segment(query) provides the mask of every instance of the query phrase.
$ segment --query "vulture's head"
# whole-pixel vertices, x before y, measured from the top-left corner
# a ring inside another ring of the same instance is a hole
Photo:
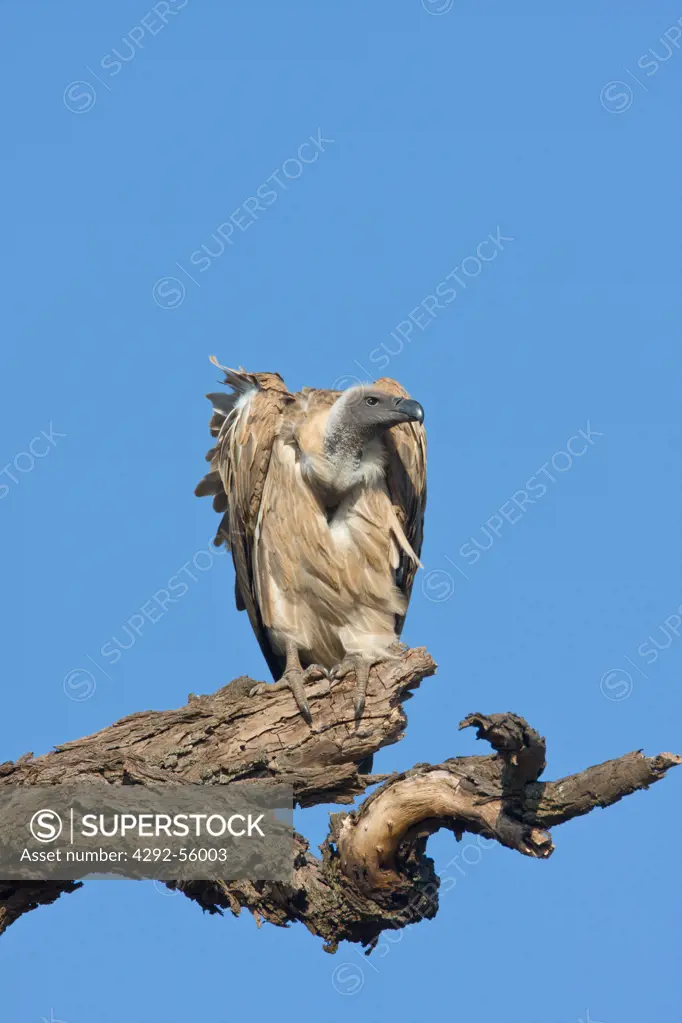
[[[330,417],[335,426],[344,426],[352,428],[365,435],[376,435],[389,428],[408,422],[422,423],[424,419],[424,410],[418,402],[409,398],[392,395],[378,389],[362,385],[346,390],[333,406]]]

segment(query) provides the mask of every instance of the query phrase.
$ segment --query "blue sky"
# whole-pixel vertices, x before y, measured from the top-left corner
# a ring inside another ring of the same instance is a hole
[[[232,573],[224,558],[198,572],[217,517],[191,493],[204,467],[212,352],[224,363],[281,372],[290,387],[329,386],[382,371],[398,378],[425,407],[430,449],[426,543],[406,629],[407,642],[427,645],[441,667],[409,704],[407,738],[376,757],[382,772],[480,750],[456,725],[468,712],[516,710],[547,737],[551,779],[634,749],[680,751],[681,451],[679,304],[680,8],[663,0],[646,11],[626,0],[585,15],[572,4],[549,14],[545,4],[427,0],[340,4],[215,2],[25,4],[9,0],[2,7],[4,104],[4,272],[0,478],[4,656],[3,760],[88,733],[138,709],[173,707],[242,673],[268,677],[247,622],[232,606]],[[20,920],[3,939],[4,1003],[11,1023],[228,1020],[253,1012],[285,1021],[314,1010],[330,1020],[457,1018],[518,1023],[671,1023],[679,1019],[681,775],[555,831],[556,853],[547,864],[436,835],[428,847],[448,884],[437,919],[392,936],[368,961],[351,945],[330,958],[305,930],[256,929],[252,919],[205,918],[195,906],[148,883],[100,882]],[[179,573],[186,588],[130,643],[125,624]],[[317,843],[326,832],[327,807],[297,814],[299,828]]]

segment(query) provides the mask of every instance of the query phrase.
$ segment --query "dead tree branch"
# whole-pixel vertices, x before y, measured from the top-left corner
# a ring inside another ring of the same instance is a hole
[[[332,689],[326,679],[306,689],[313,716],[313,728],[304,722],[288,690],[272,695],[248,696],[259,681],[241,676],[211,695],[189,695],[187,706],[174,710],[135,713],[92,735],[56,746],[53,752],[35,758],[29,753],[14,763],[0,764],[0,785],[59,785],[96,775],[114,784],[165,781],[187,784],[221,784],[243,780],[272,779],[292,785],[298,803],[303,807],[327,802],[348,803],[365,791],[368,781],[357,769],[364,759],[402,738],[407,719],[401,705],[436,666],[424,648],[405,650],[400,658],[374,668],[368,687],[365,712],[359,726],[355,727],[352,680]]]
[[[180,710],[136,713],[89,737],[57,746],[53,752],[0,765],[0,785],[56,785],[96,776],[115,785],[161,781],[212,785],[257,780],[290,783],[301,806],[331,802],[349,803],[371,783],[383,782],[356,810],[332,815],[330,833],[318,858],[310,853],[306,840],[297,834],[294,882],[169,882],[209,912],[250,910],[254,917],[283,927],[297,921],[325,940],[325,949],[333,952],[343,939],[372,947],[383,930],[400,928],[436,914],[438,879],[425,849],[429,835],[443,827],[460,839],[465,832],[482,834],[529,857],[546,858],[554,849],[548,829],[618,800],[661,779],[669,768],[682,763],[682,757],[665,753],[651,759],[636,751],[552,783],[539,780],[545,765],[545,741],[522,719],[512,714],[470,715],[459,727],[473,726],[493,748],[493,754],[452,759],[436,765],[423,764],[385,779],[363,775],[358,768],[365,758],[401,738],[406,722],[402,704],[436,666],[424,649],[405,650],[398,660],[372,670],[364,716],[358,727],[354,720],[352,678],[331,690],[326,680],[308,690],[314,723],[311,730],[300,717],[290,693],[249,697],[254,680],[242,677],[210,696],[192,696]],[[25,913],[81,886],[75,881],[21,883],[0,881],[0,932]]]

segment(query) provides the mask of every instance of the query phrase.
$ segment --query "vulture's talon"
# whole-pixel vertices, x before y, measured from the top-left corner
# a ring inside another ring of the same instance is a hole
[[[321,665],[317,664],[312,664],[307,667],[303,673],[304,682],[314,682],[323,679],[330,679],[330,674],[328,670]]]
[[[312,715],[305,695],[297,680],[289,686],[301,715],[308,725],[312,727]]]
[[[360,655],[348,655],[331,670],[332,685],[337,684],[345,679],[350,673],[355,673],[354,710],[355,721],[359,722],[363,714],[365,706],[365,695],[371,667],[374,662],[364,658]]]
[[[288,671],[278,682],[270,684],[262,683],[252,688],[249,694],[251,696],[274,695],[288,689],[293,696],[299,711],[307,724],[312,725],[312,717],[303,687],[306,677],[305,673],[298,671]]]
[[[355,672],[357,667],[357,659],[348,656],[330,670],[329,675],[330,680],[336,683],[341,681],[352,672]]]
[[[279,683],[276,683],[284,688],[288,688],[291,692],[298,708],[305,721],[310,725],[312,724],[312,717],[308,703],[304,693],[305,673],[299,669],[291,669],[286,671]]]

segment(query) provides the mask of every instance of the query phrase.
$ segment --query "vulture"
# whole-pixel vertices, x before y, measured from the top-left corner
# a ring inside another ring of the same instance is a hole
[[[213,495],[213,508],[222,515],[215,542],[229,547],[236,571],[235,594],[237,608],[246,612],[277,686],[257,685],[251,695],[289,688],[305,721],[312,724],[304,683],[327,677],[332,684],[355,673],[355,720],[361,719],[370,667],[396,656],[422,545],[426,487],[426,445],[423,408],[394,380],[386,378],[340,391],[307,388],[291,394],[278,373],[226,369],[212,357],[230,390],[207,395],[212,404],[211,433],[216,440],[206,457],[211,469],[195,488],[197,496]]]

